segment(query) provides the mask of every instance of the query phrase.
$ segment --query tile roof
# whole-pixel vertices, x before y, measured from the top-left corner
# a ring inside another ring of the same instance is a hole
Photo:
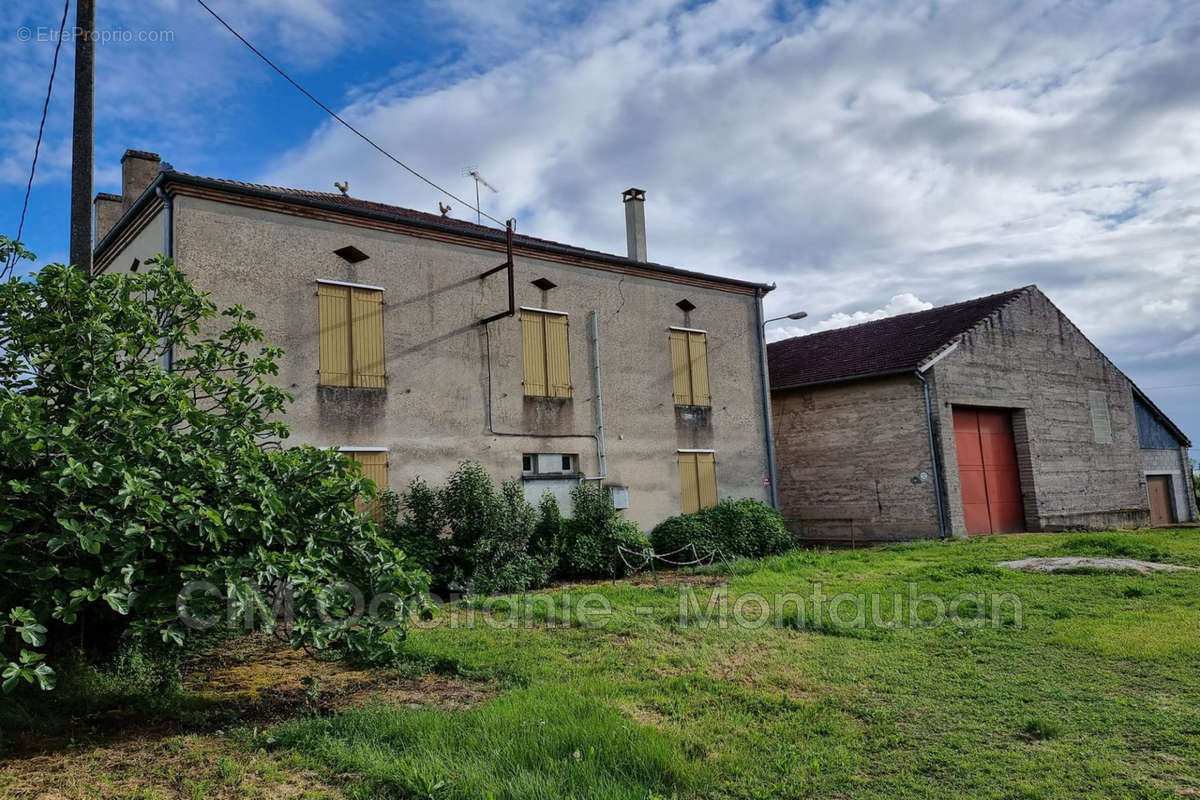
[[[955,339],[1004,306],[1036,287],[1026,287],[918,312],[905,314],[843,328],[805,335],[768,344],[768,357],[771,388],[778,389],[812,384],[838,382],[858,378],[912,371]]]
[[[255,195],[295,200],[327,208],[362,214],[495,240],[503,240],[505,233],[503,228],[486,226],[459,219],[335,193],[251,183],[229,179],[205,177],[170,169],[162,173],[162,178],[189,183],[202,184]],[[631,262],[627,257],[580,247],[524,234],[514,234],[514,244],[615,263],[634,263],[653,271],[696,277],[720,283],[760,289],[765,293],[774,290],[774,286],[746,280],[697,272],[652,262]]]

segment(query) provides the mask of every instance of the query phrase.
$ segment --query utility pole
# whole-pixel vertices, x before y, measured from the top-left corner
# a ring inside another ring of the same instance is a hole
[[[92,272],[92,208],[94,151],[94,45],[95,11],[94,0],[77,0],[76,24],[74,32],[75,56],[70,221],[70,262],[89,276]]]

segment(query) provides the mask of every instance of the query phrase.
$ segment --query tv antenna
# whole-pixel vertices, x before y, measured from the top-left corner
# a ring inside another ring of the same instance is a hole
[[[472,167],[464,171],[464,175],[473,178],[475,183],[476,197],[477,224],[481,224],[480,185],[484,186],[494,193],[498,193],[498,190],[489,183],[479,172],[477,167]]]

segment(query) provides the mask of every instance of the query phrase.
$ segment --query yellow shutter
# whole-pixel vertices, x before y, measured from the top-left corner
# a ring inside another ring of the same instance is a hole
[[[382,492],[388,488],[388,453],[384,451],[344,451],[344,454],[358,462],[364,475],[373,481],[378,492]],[[382,514],[378,501],[370,502],[359,500],[355,502],[359,511],[374,517],[377,521],[381,520]]]
[[[715,506],[717,502],[717,489],[715,471],[715,455],[711,453],[696,453],[696,457],[699,507],[704,508]]]
[[[547,395],[545,333],[542,313],[523,310],[521,314],[524,379],[524,396],[543,396]]]
[[[363,473],[375,483],[377,490],[381,492],[388,488],[388,453],[384,451],[350,451],[346,453],[360,463]]]
[[[711,406],[711,400],[708,376],[706,334],[695,332],[687,332],[689,359],[691,371],[692,404],[699,406]]]
[[[679,453],[678,457],[682,503],[682,513],[687,514],[694,513],[700,509],[696,453]]]
[[[570,378],[568,337],[568,320],[565,315],[543,314],[545,325],[545,336],[548,395],[557,398],[568,398],[572,396],[572,388]]]
[[[670,329],[669,334],[671,359],[673,376],[673,385],[674,403],[678,405],[692,405],[691,383],[689,366],[687,332]]]
[[[351,288],[353,376],[353,385],[361,387],[385,387],[383,331],[383,292],[379,290]]]
[[[349,297],[351,292],[348,287],[329,284],[318,284],[319,312],[319,359],[320,381],[321,385],[344,386],[351,385]]]

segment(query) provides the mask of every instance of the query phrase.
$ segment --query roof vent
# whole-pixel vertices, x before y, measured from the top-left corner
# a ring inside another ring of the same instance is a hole
[[[334,250],[334,254],[342,258],[351,263],[357,263],[365,260],[369,258],[366,254],[354,246],[350,245]]]
[[[629,188],[622,193],[623,202],[625,207],[628,255],[628,259],[642,263],[646,262],[646,230],[644,206],[645,202],[645,191],[638,188]]]

